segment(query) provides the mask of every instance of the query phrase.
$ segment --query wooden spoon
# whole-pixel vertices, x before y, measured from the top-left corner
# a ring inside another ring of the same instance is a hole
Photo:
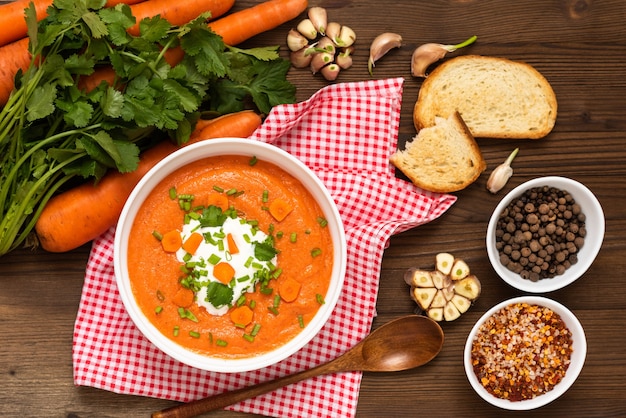
[[[409,315],[391,321],[378,328],[351,349],[336,359],[313,368],[256,385],[178,405],[152,414],[153,418],[174,418],[192,417],[236,403],[277,389],[290,384],[315,376],[332,373],[354,371],[388,372],[405,370],[424,365],[437,356],[443,346],[444,336],[442,329],[436,322],[425,316]]]

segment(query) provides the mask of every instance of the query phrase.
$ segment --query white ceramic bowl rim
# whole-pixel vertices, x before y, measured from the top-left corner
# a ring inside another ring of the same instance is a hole
[[[326,323],[332,313],[341,293],[346,269],[347,248],[345,234],[338,209],[329,192],[319,178],[302,162],[285,151],[273,145],[253,140],[237,138],[220,138],[190,145],[174,152],[154,166],[135,187],[124,206],[117,229],[114,242],[114,267],[118,289],[123,303],[130,317],[142,333],[163,352],[181,362],[200,369],[218,372],[241,372],[259,369],[281,361],[298,351],[312,339]],[[335,251],[334,256],[331,283],[325,298],[325,302],[316,315],[298,336],[272,352],[249,358],[235,359],[228,359],[209,357],[184,348],[161,334],[136,304],[127,275],[127,267],[126,256],[128,231],[139,208],[152,189],[170,173],[192,161],[217,155],[245,155],[276,164],[288,173],[299,179],[318,202],[328,222]]]
[[[510,285],[520,290],[533,293],[544,293],[557,290],[572,283],[584,274],[592,264],[601,248],[605,232],[605,219],[601,205],[593,193],[584,185],[570,178],[554,176],[546,176],[533,179],[525,182],[514,188],[501,199],[490,218],[486,234],[486,247],[491,264],[498,275]],[[512,200],[522,195],[526,190],[546,185],[562,190],[565,190],[573,196],[576,202],[582,206],[586,219],[587,235],[583,246],[578,254],[578,262],[567,269],[565,273],[549,279],[543,279],[536,282],[523,278],[518,274],[511,271],[501,264],[499,258],[499,253],[495,246],[495,230],[498,219],[503,210],[509,205]]]
[[[500,408],[510,410],[528,410],[541,407],[555,400],[567,391],[576,380],[584,366],[587,350],[587,344],[584,329],[575,315],[567,308],[558,302],[551,299],[539,296],[522,296],[503,301],[491,308],[478,320],[470,332],[464,350],[464,364],[466,375],[471,385],[479,396],[489,403]],[[482,385],[474,372],[471,362],[471,353],[472,343],[481,325],[491,316],[501,309],[509,305],[522,302],[546,307],[559,314],[572,334],[573,348],[570,365],[563,379],[550,391],[531,399],[515,402],[499,398],[489,393]]]

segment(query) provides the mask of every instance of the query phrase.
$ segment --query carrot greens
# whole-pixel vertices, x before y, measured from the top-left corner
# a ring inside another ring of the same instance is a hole
[[[209,12],[182,26],[174,26],[159,16],[140,20],[140,36],[129,35],[128,29],[136,23],[129,6],[122,4],[105,9],[105,0],[55,0],[47,12],[48,16],[38,23],[33,3],[25,11],[32,59],[29,68],[15,76],[15,88],[0,115],[0,257],[26,242],[44,206],[53,195],[73,182],[88,180],[96,182],[108,171],[131,172],[137,168],[140,150],[150,146],[153,139],[169,137],[180,143],[187,142],[200,111],[229,113],[253,107],[267,114],[273,105],[295,102],[295,87],[285,79],[289,63],[278,56],[278,47],[257,48],[246,50],[227,46],[207,25]],[[115,80],[102,82],[92,91],[80,89],[81,81],[103,66],[113,67]],[[181,48],[185,56],[173,67],[166,60],[167,51]]]

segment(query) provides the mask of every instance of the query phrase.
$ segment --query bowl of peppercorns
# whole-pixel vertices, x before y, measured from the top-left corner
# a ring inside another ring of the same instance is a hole
[[[509,410],[529,410],[541,407],[553,401],[565,393],[574,383],[582,370],[586,358],[587,344],[584,329],[574,314],[563,305],[551,299],[539,296],[523,296],[501,302],[490,309],[476,322],[467,339],[464,350],[464,367],[469,382],[479,396],[494,406]]]
[[[486,236],[487,251],[492,266],[496,272],[504,281],[518,290],[534,293],[543,293],[558,290],[570,284],[582,276],[593,263],[602,245],[605,231],[605,220],[602,208],[597,198],[586,186],[570,178],[550,176],[532,179],[514,188],[499,202],[489,221]]]

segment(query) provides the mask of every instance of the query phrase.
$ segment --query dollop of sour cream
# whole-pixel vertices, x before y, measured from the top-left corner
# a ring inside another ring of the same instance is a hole
[[[182,227],[181,236],[183,242],[194,232],[210,237],[210,239],[204,239],[193,255],[189,254],[182,248],[175,252],[178,260],[186,264],[191,263],[195,265],[194,269],[199,272],[202,278],[200,288],[196,293],[195,303],[204,308],[212,315],[220,316],[226,314],[231,306],[246,292],[254,292],[257,281],[255,278],[257,271],[265,269],[269,271],[276,268],[276,256],[268,261],[258,260],[255,256],[255,243],[264,241],[269,237],[264,232],[254,227],[244,219],[239,217],[228,217],[221,226],[203,227],[198,220],[192,219]],[[207,289],[210,282],[219,282],[213,275],[213,269],[217,261],[226,261],[235,271],[233,279],[228,286],[233,290],[233,296],[231,302],[220,306],[214,306],[207,298]],[[231,234],[238,249],[236,254],[230,254],[226,238],[227,234]]]

